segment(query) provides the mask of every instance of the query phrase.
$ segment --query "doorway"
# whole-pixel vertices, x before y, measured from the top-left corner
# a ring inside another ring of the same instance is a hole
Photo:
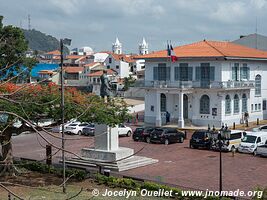
[[[183,113],[184,119],[188,119],[188,97],[185,93],[183,96]]]

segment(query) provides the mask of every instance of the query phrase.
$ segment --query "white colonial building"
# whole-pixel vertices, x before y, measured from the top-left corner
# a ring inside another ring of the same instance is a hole
[[[155,52],[138,57],[145,59],[146,66],[145,75],[145,80],[142,86],[146,90],[145,99],[145,122],[155,124],[159,126],[166,123],[166,112],[170,112],[170,119],[172,123],[177,123],[179,127],[184,127],[185,122],[191,123],[195,125],[205,126],[209,125],[219,127],[223,123],[230,125],[234,122],[238,124],[243,122],[245,112],[249,112],[249,121],[255,121],[257,118],[262,119],[267,119],[266,103],[267,95],[267,78],[267,52],[254,49],[228,42],[204,41],[206,40],[187,45],[175,47],[174,51],[179,60],[175,62],[171,62],[166,50]]]

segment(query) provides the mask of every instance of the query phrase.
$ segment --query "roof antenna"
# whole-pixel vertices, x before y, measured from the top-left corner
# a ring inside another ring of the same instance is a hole
[[[31,30],[31,17],[29,13],[28,18],[28,30]]]

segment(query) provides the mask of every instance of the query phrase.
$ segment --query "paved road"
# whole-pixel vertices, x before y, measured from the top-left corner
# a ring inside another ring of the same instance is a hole
[[[131,138],[125,137],[120,137],[120,146],[129,147],[137,151],[141,149],[145,144],[145,148],[137,154],[140,155],[154,158],[159,160],[159,162],[155,164],[126,171],[120,173],[124,175],[131,176],[164,182],[184,187],[200,189],[218,190],[219,174],[219,153],[205,150],[189,149],[188,146],[189,141],[187,140],[182,144],[179,143],[166,146],[161,144],[148,144],[140,142],[134,142]],[[255,157],[251,155],[237,153],[233,158],[231,153],[223,153],[223,190],[233,190],[238,189],[246,191],[250,190],[258,186],[267,186],[267,175],[266,171],[267,167],[267,158]],[[39,160],[45,158],[45,149],[41,147],[38,143],[36,134],[30,134],[28,135],[18,136],[14,137],[13,142],[14,155],[18,157],[32,158]],[[86,147],[93,146],[93,137],[82,137],[82,140],[70,140],[66,142],[66,149],[79,153],[81,148]],[[57,146],[61,146],[60,140],[51,137],[45,136]],[[53,161],[56,162],[62,154],[59,152]],[[38,136],[39,139],[42,145],[47,144]],[[76,138],[81,136],[66,136],[69,138]]]

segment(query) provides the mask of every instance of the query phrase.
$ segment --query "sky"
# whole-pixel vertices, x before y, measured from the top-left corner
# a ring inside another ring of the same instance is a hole
[[[78,47],[89,46],[96,52],[111,49],[117,36],[122,44],[124,53],[138,53],[138,46],[144,36],[149,45],[149,51],[160,50],[166,48],[167,40],[171,40],[173,46],[181,45],[203,40],[214,40],[231,41],[239,38],[240,35],[246,35],[256,32],[256,26],[258,34],[267,35],[267,28],[266,24],[267,18],[267,0],[7,0],[0,0],[0,15],[4,15],[4,25],[10,24],[28,29],[28,15],[30,15],[31,21],[31,28],[35,29],[58,38],[72,38],[72,43],[71,48]]]

